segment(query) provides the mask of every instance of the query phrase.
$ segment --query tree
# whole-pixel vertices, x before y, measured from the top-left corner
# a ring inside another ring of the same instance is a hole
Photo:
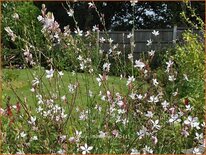
[[[104,14],[107,29],[116,30],[123,30],[121,31],[130,30],[133,26],[132,22],[134,17],[134,24],[136,28],[141,29],[167,28],[173,27],[173,25],[182,26],[187,26],[181,18],[179,14],[183,11],[188,12],[184,2],[139,2],[135,5],[134,10],[134,15],[133,13],[133,9],[129,1],[123,1],[121,2],[95,2],[96,6],[99,11]],[[88,2],[69,2],[74,9],[75,13],[74,15],[78,22],[80,29],[84,30],[91,29],[93,25],[98,25],[102,28],[98,17],[94,9],[88,9]],[[69,25],[71,29],[74,29],[74,23],[71,17],[68,17],[66,11],[63,6],[67,7],[66,2],[34,2],[34,4],[40,8],[42,3],[45,3],[49,11],[53,12],[56,19],[60,24],[62,30],[64,26]],[[196,8],[196,13],[204,20],[205,13],[204,6],[204,2],[191,2],[192,7]]]

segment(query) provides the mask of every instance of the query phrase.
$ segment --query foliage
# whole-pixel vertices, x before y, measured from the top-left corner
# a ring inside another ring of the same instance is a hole
[[[41,29],[40,25],[37,20],[37,15],[41,12],[31,3],[33,2],[2,2],[2,33],[3,53],[4,57],[3,62],[4,62],[3,66],[8,66],[17,65],[22,67],[24,67],[20,65],[24,63],[22,56],[23,50],[25,47],[24,41],[22,40],[26,40],[31,43],[36,47],[40,47],[44,44],[41,31]],[[8,35],[8,34],[4,28],[7,28],[5,27],[9,27],[14,31],[13,33],[21,36],[21,38],[15,37],[15,35],[13,39],[16,40],[15,42],[10,39],[12,37]]]
[[[186,97],[188,96],[197,103],[194,104],[198,107],[200,107],[204,105],[204,73],[205,69],[204,50],[204,45],[202,41],[202,37],[197,34],[195,34],[190,31],[183,33],[183,38],[184,42],[176,47],[176,52],[175,57],[174,55],[176,61],[178,70],[180,75],[185,79],[184,81],[180,80],[179,85],[179,89],[182,97]]]
[[[144,2],[142,1],[135,5],[135,18],[136,16],[135,23],[136,28],[141,29],[149,29],[166,28],[170,28],[176,25],[181,27],[186,25],[184,21],[179,15],[182,11],[190,11],[185,7],[185,3],[181,2],[154,2],[156,3],[150,2]],[[105,15],[106,25],[107,30],[111,29],[117,31],[127,31],[132,29],[133,25],[130,23],[134,20],[132,18],[133,12],[131,4],[128,2],[94,2],[100,12]],[[87,2],[76,2],[71,4],[74,8],[75,12],[75,16],[78,22],[80,28],[85,31],[87,30],[91,30],[93,25],[99,25],[101,31],[103,28],[100,21],[98,17],[93,9],[88,9]],[[75,25],[71,18],[67,16],[66,12],[58,11],[63,10],[62,3],[65,5],[66,2],[46,2],[45,4],[47,5],[48,11],[54,12],[54,14],[57,20],[61,25],[61,30],[65,25],[70,25],[72,30],[75,28]],[[203,21],[204,19],[204,2],[190,2],[193,8],[195,8],[195,13],[199,15]],[[35,5],[41,8],[41,4],[44,2],[35,2]],[[189,18],[194,24],[193,18]],[[114,11],[107,11],[112,10]]]

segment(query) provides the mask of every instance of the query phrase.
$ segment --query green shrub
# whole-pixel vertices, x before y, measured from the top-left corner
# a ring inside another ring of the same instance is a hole
[[[178,87],[181,97],[187,98],[186,97],[190,96],[190,100],[194,103],[194,106],[196,106],[196,109],[200,109],[197,107],[202,107],[204,104],[204,74],[205,70],[204,51],[204,42],[202,42],[202,38],[196,34],[195,34],[190,31],[188,31],[183,34],[183,43],[176,46],[176,52],[174,56],[174,58],[176,62],[180,76],[179,82],[177,83]],[[188,80],[185,79],[185,76],[187,76]],[[202,116],[204,115],[203,113]]]
[[[33,5],[33,2],[2,2],[2,33],[3,53],[4,57],[3,62],[4,67],[5,66],[9,65],[9,61],[14,65],[19,65],[23,64],[23,59],[22,55],[23,53],[22,49],[26,48],[25,47],[25,42],[22,40],[26,40],[28,43],[33,45],[38,48],[42,46],[43,44],[43,36],[41,32],[41,24],[38,22],[37,17],[40,13],[39,9]],[[17,34],[17,36],[21,36],[21,38],[16,38],[15,41],[11,41],[10,37],[5,30],[6,27],[10,27],[14,34]]]

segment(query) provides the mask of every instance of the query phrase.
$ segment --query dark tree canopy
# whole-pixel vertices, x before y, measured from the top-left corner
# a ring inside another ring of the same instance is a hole
[[[103,13],[105,18],[106,24],[106,29],[111,30],[123,31],[130,30],[133,26],[133,18],[135,19],[134,22],[135,27],[139,29],[170,28],[176,25],[181,27],[186,26],[185,22],[181,19],[180,13],[183,11],[188,12],[185,6],[185,3],[181,2],[139,2],[135,5],[134,12],[134,17],[133,14],[133,9],[129,1],[122,2],[95,2],[96,5],[99,12]],[[88,7],[88,2],[75,2],[77,3],[69,2],[74,9],[75,13],[74,15],[78,22],[80,29],[85,30],[91,29],[95,25],[99,25],[100,29],[102,28],[100,23],[99,18],[94,9]],[[70,29],[74,29],[74,23],[71,17],[68,16],[63,6],[67,7],[66,2],[33,2],[37,5],[40,10],[42,3],[46,3],[47,10],[53,12],[56,20],[60,23],[62,29],[65,25],[70,25]],[[196,9],[196,14],[200,16],[204,22],[205,12],[204,2],[191,2],[191,6]]]

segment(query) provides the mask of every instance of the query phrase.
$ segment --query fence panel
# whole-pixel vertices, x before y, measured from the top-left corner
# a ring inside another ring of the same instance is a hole
[[[175,40],[181,39],[182,35],[182,34],[186,29],[187,28],[183,28],[174,26],[174,28],[168,29],[157,29],[157,31],[159,31],[160,35],[155,37],[152,33],[153,30],[149,29],[140,29],[135,31],[134,34],[134,41],[136,45],[135,50],[134,48],[134,53],[138,53],[136,54],[149,50],[149,47],[145,44],[147,44],[147,40],[151,39],[153,42],[152,49],[156,49],[156,45],[158,44],[158,46],[160,49],[164,47],[171,46],[174,42],[175,44]],[[125,51],[130,51],[130,40],[131,39],[127,38],[127,35],[132,32],[124,31],[115,31],[111,32],[108,32],[109,37],[113,40],[113,43],[111,44],[119,44],[119,50],[123,51],[124,45],[125,43]],[[109,50],[109,43],[100,44],[101,48],[105,51]],[[104,32],[99,32],[99,36],[100,38],[102,37],[106,38]],[[194,30],[194,32],[200,34],[200,31]]]

